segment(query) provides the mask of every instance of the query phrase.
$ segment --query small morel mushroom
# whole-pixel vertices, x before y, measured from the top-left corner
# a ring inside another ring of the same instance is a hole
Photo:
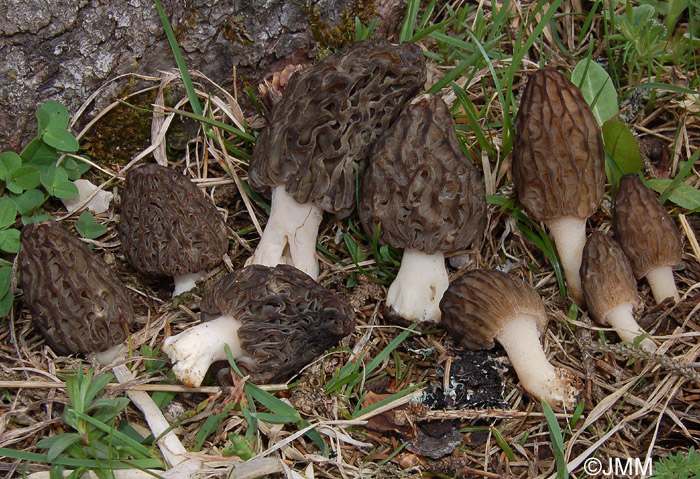
[[[264,233],[252,259],[253,263],[271,266],[281,263],[292,264],[314,278],[318,277],[318,263],[315,257],[316,238],[323,211],[331,212],[340,218],[349,215],[355,204],[355,181],[357,170],[362,170],[371,146],[379,135],[394,121],[404,103],[422,87],[426,77],[424,58],[419,47],[411,42],[395,46],[382,38],[358,42],[317,64],[294,73],[285,89],[283,98],[273,109],[268,126],[258,137],[250,163],[249,182],[253,188],[271,195],[271,211]]]
[[[440,305],[442,312],[442,323],[448,332],[458,344],[472,350],[493,348],[496,340],[503,346],[525,390],[538,399],[545,399],[551,407],[559,410],[574,407],[578,393],[575,376],[567,370],[553,367],[546,358],[539,338],[546,328],[547,318],[544,304],[534,289],[515,276],[495,270],[473,270],[452,282],[444,295]]]
[[[647,278],[656,302],[659,303],[670,296],[678,303],[679,295],[673,275],[673,268],[681,262],[682,244],[680,234],[671,217],[659,201],[657,195],[645,186],[636,174],[628,174],[621,178],[614,205],[613,225],[616,239],[629,259],[636,279]]]
[[[122,198],[121,220],[119,226],[119,234],[126,259],[140,273],[149,276],[174,276],[175,285],[173,296],[189,290],[206,270],[213,268],[222,261],[228,247],[227,230],[222,217],[214,205],[189,178],[169,168],[155,164],[147,164],[133,169],[127,173]]]
[[[584,248],[582,263],[580,271],[586,304],[591,315],[599,323],[613,327],[623,341],[633,342],[637,336],[644,334],[634,318],[634,309],[639,303],[636,284],[629,261],[619,244],[608,235],[596,232],[590,235]],[[639,343],[641,348],[649,352],[653,352],[657,349],[655,344],[650,338],[646,338]]]
[[[282,264],[273,268],[260,265],[252,265],[227,275],[214,285],[203,298],[200,306],[202,323],[164,341],[163,349],[174,363],[173,372],[183,384],[194,386],[200,385],[209,367],[213,362],[226,359],[224,345],[229,346],[238,366],[256,382],[268,382],[282,380],[297,372],[329,347],[353,331],[355,324],[354,312],[347,299],[323,287],[307,275],[294,267]]]
[[[586,238],[586,221],[597,209],[603,197],[605,181],[604,152],[600,130],[592,113],[580,91],[566,76],[551,68],[544,68],[531,74],[524,92],[514,125],[515,133],[513,151],[513,176],[520,201],[535,219],[546,224],[557,248],[571,296],[578,304],[582,304],[583,296],[579,275],[582,253]]]
[[[461,150],[456,136],[454,123],[448,107],[439,96],[431,94],[424,94],[413,99],[404,109],[397,120],[378,141],[369,166],[363,177],[360,205],[360,216],[366,231],[371,237],[379,227],[379,241],[404,250],[401,267],[387,294],[386,304],[389,313],[411,321],[439,322],[440,316],[439,302],[449,282],[443,254],[466,248],[483,234],[486,220],[485,189],[478,172]]]
[[[32,315],[32,320],[53,350],[60,354],[97,353],[97,360],[104,365],[110,363],[118,352],[119,346],[128,336],[129,328],[133,322],[133,312],[131,300],[127,290],[106,263],[92,252],[84,243],[57,224],[47,222],[27,225],[23,228],[20,239],[21,247],[17,260],[20,274],[20,285],[24,294],[24,300]]]

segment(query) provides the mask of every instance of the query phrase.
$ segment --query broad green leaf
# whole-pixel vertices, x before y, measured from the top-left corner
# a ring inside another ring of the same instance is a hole
[[[4,294],[4,293],[10,289],[10,285],[12,276],[12,267],[0,267],[0,295]]]
[[[668,199],[679,206],[689,210],[694,210],[700,208],[700,191],[687,183],[680,182],[668,197]],[[669,179],[652,179],[647,181],[647,186],[661,194],[670,185],[673,180]]]
[[[41,182],[49,194],[58,198],[72,198],[78,195],[78,189],[72,182],[68,181],[68,173],[62,168],[51,165],[41,176]]]
[[[20,231],[16,229],[6,229],[1,231],[0,232],[0,250],[9,253],[18,253],[20,248],[20,244],[19,240],[20,236]]]
[[[47,167],[56,163],[60,155],[56,150],[56,149],[48,145],[38,137],[28,145],[21,154],[24,161],[36,167],[42,172]]]
[[[12,200],[6,196],[2,196],[0,199],[0,229],[5,228],[13,224],[16,218],[17,214],[17,208]]]
[[[75,433],[65,433],[56,437],[56,439],[51,446],[47,452],[47,460],[52,461],[58,457],[70,446],[77,443],[82,440],[80,434]]]
[[[626,124],[612,119],[605,122],[602,127],[602,133],[605,146],[617,165],[624,174],[635,173],[641,170],[643,166],[643,160],[636,139]]]
[[[39,189],[29,189],[23,193],[12,198],[18,212],[22,215],[28,214],[40,206],[41,206],[45,199],[44,195]]]
[[[44,221],[55,221],[55,218],[47,213],[43,209],[39,209],[30,216],[22,215],[22,224],[25,226],[32,223],[36,223]]]
[[[82,237],[89,239],[94,239],[106,233],[107,229],[105,226],[95,222],[93,214],[88,211],[84,211],[80,216],[78,220],[75,224],[75,228]]]
[[[619,112],[617,93],[611,79],[606,71],[597,63],[588,59],[584,59],[577,64],[572,73],[571,78],[572,82],[579,87],[586,101],[589,105],[599,125],[601,125]]]
[[[9,179],[6,183],[7,188],[14,193],[18,194],[25,190],[31,189],[37,187],[40,183],[40,173],[38,169],[32,166],[23,166],[14,170],[10,175]]]
[[[64,128],[51,124],[45,132],[42,138],[44,142],[60,151],[75,152],[80,148],[77,140],[74,135]]]
[[[14,170],[22,166],[22,158],[14,152],[5,152],[0,155],[0,179],[5,180],[7,179],[9,174]]]
[[[7,316],[12,308],[14,297],[13,293],[8,289],[5,294],[0,297],[0,318]]]
[[[70,116],[68,110],[60,103],[53,100],[49,100],[40,106],[36,113],[36,116],[39,122],[40,134],[48,128],[52,126],[58,128],[66,129],[69,123]]]
[[[74,181],[78,179],[90,168],[89,164],[83,161],[76,160],[72,158],[66,157],[61,165],[66,172],[69,180]]]

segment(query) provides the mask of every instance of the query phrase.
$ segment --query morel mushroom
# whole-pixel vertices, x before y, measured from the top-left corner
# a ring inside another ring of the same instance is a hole
[[[485,189],[478,172],[461,150],[456,136],[454,123],[448,107],[438,95],[424,94],[414,99],[406,106],[397,120],[378,141],[369,166],[363,177],[360,205],[360,216],[366,231],[371,237],[379,227],[379,241],[404,250],[401,267],[387,294],[386,304],[389,312],[407,320],[437,322],[440,318],[439,302],[449,282],[443,254],[464,249],[483,234],[486,218]]]
[[[495,270],[473,270],[452,282],[444,295],[440,305],[442,312],[442,324],[457,343],[472,350],[493,348],[496,340],[503,346],[525,390],[538,399],[545,399],[552,408],[561,409],[570,408],[575,405],[577,393],[576,378],[568,370],[553,367],[546,358],[539,339],[548,322],[544,304],[536,291],[522,280],[512,275]]]
[[[149,276],[174,276],[175,287],[173,297],[191,289],[206,270],[213,268],[222,261],[228,246],[227,231],[223,219],[212,202],[185,176],[169,168],[155,164],[147,164],[131,170],[127,173],[122,198],[121,220],[119,226],[119,234],[126,259],[140,273]]]
[[[580,271],[585,299],[589,311],[595,320],[604,325],[609,325],[614,328],[623,341],[634,342],[635,338],[645,333],[635,321],[633,313],[635,308],[639,303],[635,281],[630,263],[619,244],[609,236],[602,233],[592,233],[588,239],[584,248],[582,264]],[[652,339],[646,338],[639,343],[641,348],[649,352],[654,352],[657,348]]]
[[[659,303],[670,296],[678,303],[679,295],[673,275],[673,268],[681,262],[682,246],[680,234],[671,217],[659,201],[657,195],[645,186],[639,177],[633,173],[622,177],[615,201],[613,223],[616,238],[632,264],[633,272],[637,279],[647,278],[656,302]]]
[[[163,349],[174,363],[173,372],[182,383],[192,386],[200,386],[209,367],[213,362],[226,359],[224,345],[229,346],[238,366],[256,382],[268,382],[282,380],[297,372],[329,347],[353,331],[355,323],[354,313],[348,300],[321,286],[306,274],[292,266],[282,264],[272,268],[260,265],[252,265],[227,275],[214,285],[203,298],[200,306],[202,323],[166,340]]]
[[[544,68],[533,73],[528,80],[514,124],[515,133],[513,151],[513,177],[520,201],[536,220],[544,222],[548,228],[556,246],[572,298],[580,305],[583,300],[579,271],[586,234],[586,221],[595,211],[603,198],[605,177],[604,164],[604,151],[600,130],[592,113],[579,89],[562,74],[551,68]]]
[[[273,109],[268,126],[257,139],[250,164],[249,181],[254,189],[272,194],[270,218],[251,262],[271,266],[284,262],[294,265],[314,278],[318,276],[318,263],[315,256],[316,237],[324,209],[340,218],[349,215],[355,204],[355,180],[357,171],[364,168],[363,164],[374,141],[395,119],[404,103],[422,87],[426,77],[424,58],[419,47],[411,43],[394,45],[385,40],[377,39],[358,42],[316,65],[294,73],[285,89],[283,98]]]
[[[24,300],[32,315],[32,320],[53,350],[60,354],[97,353],[97,360],[104,365],[110,363],[118,352],[119,346],[127,337],[133,321],[133,312],[131,300],[127,290],[106,263],[92,252],[84,243],[57,224],[47,222],[27,225],[23,228],[20,239],[21,247],[18,257],[20,284],[24,294]]]

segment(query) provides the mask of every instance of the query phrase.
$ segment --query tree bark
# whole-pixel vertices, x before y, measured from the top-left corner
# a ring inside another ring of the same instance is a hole
[[[0,152],[9,150],[18,151],[36,135],[35,111],[40,104],[49,99],[60,100],[72,113],[92,94],[109,80],[123,73],[155,74],[176,66],[153,0],[0,0],[0,145]],[[189,69],[198,70],[225,87],[232,85],[234,65],[251,80],[258,81],[274,63],[307,60],[315,44],[307,13],[309,7],[331,26],[337,24],[350,0],[161,0],[175,32]],[[125,89],[127,79],[104,89],[93,105],[98,109]]]

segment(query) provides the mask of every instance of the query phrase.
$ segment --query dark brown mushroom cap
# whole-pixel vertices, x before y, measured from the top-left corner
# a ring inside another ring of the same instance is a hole
[[[314,66],[298,71],[292,76],[282,99],[273,109],[268,126],[257,139],[250,164],[249,175],[250,184],[254,189],[267,192],[272,186],[283,185],[299,204],[313,202],[324,210],[342,217],[350,214],[355,204],[355,175],[368,155],[371,146],[379,135],[394,121],[404,103],[421,89],[426,79],[425,61],[420,48],[412,43],[392,44],[383,38],[358,42]]]
[[[621,178],[614,205],[613,225],[616,238],[630,260],[636,279],[644,278],[651,269],[662,266],[669,266],[673,267],[681,263],[682,245],[680,234],[671,217],[659,201],[658,196],[644,185],[640,178],[634,174],[628,174]]]
[[[341,339],[353,331],[355,324],[354,312],[347,298],[330,291],[293,266],[282,264],[272,268],[260,265],[252,265],[229,274],[216,283],[203,298],[200,306],[202,321],[214,320],[222,315],[231,315],[242,323],[238,335],[245,356],[236,360],[238,366],[256,382],[269,382],[282,380],[295,373]]]
[[[131,299],[126,288],[104,261],[93,253],[83,242],[55,223],[41,223],[25,225],[21,234],[21,247],[18,257],[20,284],[24,294],[24,300],[32,315],[32,319],[53,350],[60,354],[87,353],[104,351],[124,341],[133,322],[133,312]]]
[[[228,246],[227,231],[222,217],[214,205],[189,178],[169,168],[155,164],[147,164],[131,170],[127,173],[122,198],[121,220],[119,226],[119,233],[125,255],[130,264],[142,274],[154,276],[175,276],[199,272],[212,268],[221,262]]]
[[[610,311],[621,304],[632,304],[634,308],[639,302],[637,291],[637,285],[632,272],[632,268],[629,261],[621,247],[611,236],[598,232],[594,232],[589,236],[583,251],[583,258],[580,272],[585,300],[590,314],[598,321],[604,324],[608,324],[605,318]]]
[[[494,339],[498,337],[510,320],[523,315],[535,318],[540,335],[544,332],[548,321],[543,301],[532,287],[516,276],[496,270],[487,270],[481,269],[471,271],[453,281],[448,288],[440,303],[441,315],[441,323],[456,342],[469,349],[492,349],[495,344]]]
[[[524,92],[514,124],[513,167],[513,177],[521,203],[540,222],[567,216],[585,219],[593,214],[602,200],[605,185],[604,152],[600,130],[592,113],[579,89],[566,76],[551,68],[544,68],[531,74]]]
[[[453,252],[465,248],[483,234],[486,221],[485,189],[478,172],[460,148],[451,114],[443,100],[436,95],[424,94],[411,101],[404,109],[397,120],[377,142],[369,165],[363,176],[359,213],[366,231],[373,236],[376,227],[381,224],[379,238],[381,243],[401,248],[411,248],[428,254]]]

